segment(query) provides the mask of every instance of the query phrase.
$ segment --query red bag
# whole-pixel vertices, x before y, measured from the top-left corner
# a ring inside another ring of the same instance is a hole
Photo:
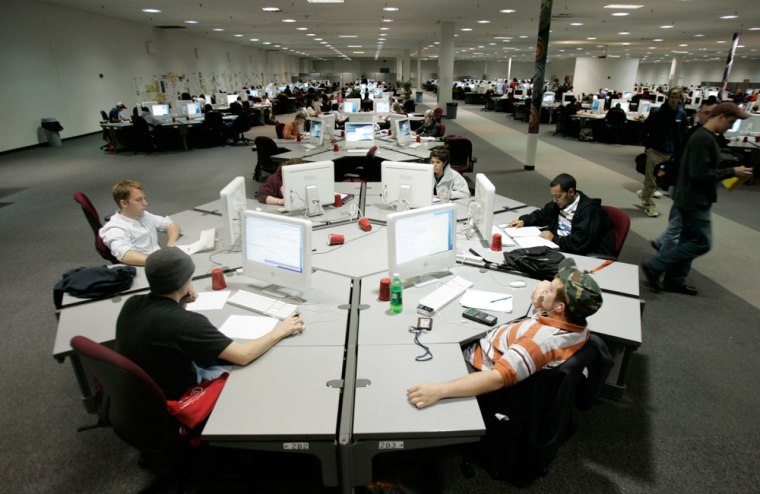
[[[213,380],[204,380],[200,383],[188,389],[183,396],[176,400],[167,400],[167,408],[170,414],[174,415],[179,422],[190,429],[194,429],[206,419],[210,414],[230,374],[226,372],[219,377]]]

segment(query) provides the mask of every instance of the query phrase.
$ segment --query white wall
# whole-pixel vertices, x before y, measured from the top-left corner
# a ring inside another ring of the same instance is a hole
[[[169,101],[176,99],[172,91],[198,93],[202,87],[212,92],[217,89],[239,89],[242,85],[271,80],[288,80],[299,72],[299,59],[236,44],[212,40],[181,32],[162,30],[143,25],[59,7],[35,1],[4,0],[0,8],[0,84],[6,96],[0,121],[0,152],[37,144],[41,117],[57,117],[64,127],[63,138],[99,131],[100,110],[110,111],[116,101],[122,101],[131,108],[146,92],[146,86],[162,80],[167,92],[162,95]],[[151,42],[154,54],[148,54],[146,42]]]
[[[725,65],[725,61],[716,61],[701,63],[681,63],[678,84],[685,86],[698,85],[705,81],[718,82],[722,80]],[[640,63],[636,81],[647,84],[664,84],[668,82],[670,70],[670,62],[657,64],[651,63]],[[729,82],[742,82],[746,80],[753,82],[760,82],[760,63],[740,60],[736,60],[732,67],[732,71],[729,77]]]
[[[577,94],[598,92],[599,88],[607,88],[622,91],[631,90],[635,83],[639,63],[639,59],[626,59],[608,58],[604,59],[581,57],[576,59],[576,63],[573,81],[573,92]]]

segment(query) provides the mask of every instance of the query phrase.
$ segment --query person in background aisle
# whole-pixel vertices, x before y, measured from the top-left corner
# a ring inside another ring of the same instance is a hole
[[[716,105],[709,115],[707,122],[693,134],[686,145],[681,162],[676,187],[675,205],[681,217],[682,226],[678,244],[674,247],[641,264],[641,268],[647,279],[650,289],[656,293],[663,290],[697,296],[698,290],[686,282],[693,260],[709,251],[712,244],[711,219],[710,210],[712,205],[717,199],[717,181],[732,177],[743,177],[751,175],[753,169],[743,166],[720,168],[720,150],[715,134],[722,134],[732,126],[736,120],[749,118],[749,114],[740,109],[735,103],[726,102]]]
[[[434,168],[434,182],[433,194],[440,198],[452,199],[470,198],[469,186],[463,176],[451,168],[450,163],[450,153],[448,148],[444,145],[433,148],[430,153],[430,161]]]
[[[637,192],[639,198],[647,216],[652,217],[658,217],[659,213],[653,199],[657,190],[657,185],[654,173],[655,166],[671,158],[676,153],[686,131],[687,121],[686,113],[680,105],[682,92],[680,88],[671,88],[668,94],[667,102],[658,109],[652,111],[644,123],[645,135],[646,170],[642,189]]]
[[[275,172],[268,177],[266,181],[262,184],[257,192],[257,198],[260,203],[274,205],[285,205],[282,175],[282,168],[285,166],[304,163],[303,159],[297,158],[286,161],[280,164]]]

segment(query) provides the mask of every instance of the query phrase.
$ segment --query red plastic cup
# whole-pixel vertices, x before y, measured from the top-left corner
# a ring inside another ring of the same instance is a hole
[[[297,142],[301,142],[301,134],[299,133],[297,133],[296,140]]]
[[[494,233],[492,238],[491,249],[493,251],[501,252],[502,248],[502,239],[501,234],[497,233]]]
[[[380,279],[380,283],[378,299],[380,301],[390,301],[390,289],[391,279],[387,277]]]
[[[223,270],[217,267],[212,270],[212,290],[221,290],[227,288]]]
[[[335,193],[334,207],[341,207],[343,206],[342,197],[340,193]]]
[[[417,134],[416,137],[416,141],[417,143],[421,142],[421,139],[419,134]]]
[[[328,241],[329,245],[340,245],[344,244],[345,240],[344,236],[340,234],[330,233],[328,237]]]
[[[339,152],[340,149],[338,144],[339,143],[335,142],[333,144],[333,151],[335,152]]]
[[[176,124],[176,117],[172,117],[172,122],[175,122]]]

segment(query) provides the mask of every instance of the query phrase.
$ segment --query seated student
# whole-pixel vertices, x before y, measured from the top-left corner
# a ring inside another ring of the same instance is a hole
[[[150,286],[150,293],[131,296],[125,303],[117,319],[115,347],[116,351],[133,361],[149,374],[169,399],[178,399],[189,388],[205,377],[211,377],[204,368],[214,365],[218,359],[237,365],[246,365],[263,354],[283,338],[303,331],[305,323],[296,315],[291,315],[279,323],[272,331],[261,337],[243,342],[237,342],[222,334],[204,315],[186,310],[186,304],[195,301],[198,295],[193,286],[191,279],[195,269],[192,259],[178,248],[168,247],[157,251],[148,256],[144,269]]]
[[[111,109],[109,113],[109,122],[113,123],[117,123],[128,120],[121,117],[120,112],[128,107],[121,102],[117,102],[114,108]]]
[[[283,138],[293,140],[297,139],[300,134],[300,130],[304,123],[306,118],[305,114],[298,112],[292,121],[285,125],[283,129]]]
[[[434,168],[434,178],[435,182],[433,192],[435,196],[440,196],[448,193],[448,199],[470,198],[470,194],[468,184],[462,175],[450,168],[450,154],[447,146],[437,146],[431,150],[429,159]]]
[[[285,166],[304,163],[303,159],[297,158],[281,163],[274,173],[270,175],[267,179],[259,188],[257,192],[257,198],[260,203],[275,205],[285,205],[282,175],[282,168]]]
[[[576,189],[576,181],[571,175],[562,173],[550,182],[550,192],[554,200],[546,204],[543,209],[539,209],[529,214],[521,216],[509,225],[513,227],[532,226],[547,226],[540,236],[557,244],[563,252],[586,255],[591,254],[613,256],[615,235],[613,225],[601,206],[601,200],[591,198]]]
[[[574,260],[569,258],[562,261],[558,273],[552,281],[543,281],[537,284],[532,293],[532,303],[537,314],[492,330],[477,342],[463,350],[464,358],[478,371],[448,382],[420,384],[407,389],[407,397],[410,404],[420,409],[433,405],[442,399],[475,396],[495,391],[515,384],[546,368],[558,367],[584,346],[589,337],[586,318],[594,314],[602,305],[601,289],[591,276],[578,270]]]
[[[158,231],[167,232],[167,246],[173,246],[180,235],[180,227],[168,217],[154,215],[146,210],[148,205],[144,191],[144,186],[139,182],[132,180],[123,180],[114,185],[112,189],[113,198],[120,208],[99,231],[100,236],[113,255],[122,263],[133,265],[144,265],[148,255],[160,248],[157,236]]]
[[[150,130],[154,130],[156,127],[160,127],[163,123],[160,119],[156,117],[149,111],[147,107],[141,107],[141,112],[139,116],[141,116],[149,126]]]
[[[426,110],[424,114],[424,120],[421,126],[417,129],[415,133],[420,136],[427,137],[440,137],[440,129],[438,125],[434,120],[434,112],[431,110]]]

